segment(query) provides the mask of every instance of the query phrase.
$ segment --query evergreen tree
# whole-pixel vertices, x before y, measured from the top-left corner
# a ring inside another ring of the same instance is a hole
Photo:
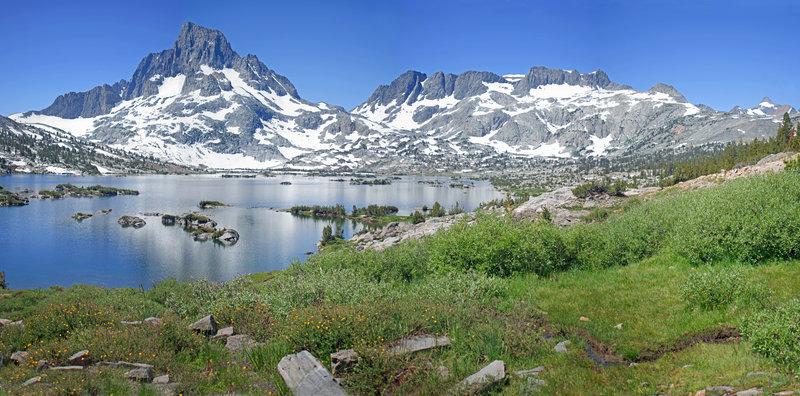
[[[424,216],[419,211],[415,211],[412,217],[412,224],[418,224],[424,222],[425,220]]]
[[[436,201],[430,211],[432,213],[430,213],[432,217],[441,217],[445,215],[446,214],[444,208]]]
[[[776,138],[781,145],[785,146],[789,144],[790,136],[793,126],[791,119],[788,113],[784,113],[783,117],[783,121],[777,132]]]
[[[330,225],[326,225],[323,229],[321,242],[319,243],[323,246],[327,245],[333,238],[332,237],[332,229]]]

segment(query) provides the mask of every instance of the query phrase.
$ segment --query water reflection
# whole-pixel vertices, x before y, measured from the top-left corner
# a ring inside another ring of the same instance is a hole
[[[354,221],[297,217],[270,209],[288,208],[295,205],[344,205],[348,212],[353,205],[361,207],[371,204],[398,206],[400,215],[411,214],[413,210],[437,201],[447,209],[458,204],[468,210],[502,195],[486,183],[478,182],[470,189],[451,188],[445,178],[407,177],[384,186],[364,186],[332,181],[322,177],[285,176],[270,178],[228,179],[213,175],[181,176],[82,177],[49,175],[0,176],[0,185],[9,190],[47,190],[62,182],[83,186],[96,184],[140,190],[141,195],[106,198],[74,198],[50,201],[33,200],[27,207],[0,208],[0,222],[7,236],[0,239],[0,271],[4,270],[12,288],[46,287],[54,284],[68,286],[74,283],[96,284],[111,287],[149,285],[163,278],[227,280],[241,274],[285,268],[294,257],[304,261],[306,251],[315,251],[323,227],[328,224],[341,225],[347,239],[362,226]],[[121,215],[140,215],[146,212],[181,214],[196,210],[214,219],[220,226],[237,229],[242,237],[235,246],[226,247],[210,242],[197,242],[179,227],[162,226],[158,217],[144,217],[148,224],[142,229],[122,228],[115,222]],[[201,210],[196,205],[201,200],[215,200],[234,205],[228,208]],[[109,208],[114,210],[106,216],[96,215],[79,223],[70,218],[77,212],[93,213]],[[418,180],[442,180],[443,184],[420,184]],[[292,185],[279,185],[284,180],[290,181]]]

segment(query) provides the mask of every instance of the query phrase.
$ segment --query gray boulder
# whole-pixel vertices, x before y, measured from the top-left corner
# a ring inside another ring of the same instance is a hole
[[[342,396],[347,395],[343,388],[336,382],[331,374],[322,364],[322,363],[307,351],[304,350],[296,354],[287,355],[282,358],[277,367],[279,373],[292,393],[297,396],[314,396],[319,395]]]
[[[149,368],[138,368],[127,371],[124,375],[127,378],[139,382],[149,383],[153,381],[153,371]]]
[[[216,321],[212,315],[208,315],[193,323],[189,327],[190,330],[207,335],[212,335],[216,334],[218,326]]]
[[[20,365],[24,364],[28,361],[29,357],[29,356],[28,352],[24,351],[16,351],[11,355],[10,360],[15,363],[13,364]]]
[[[232,351],[236,352],[240,352],[248,350],[254,347],[256,343],[250,336],[242,334],[238,335],[233,335],[227,338],[226,344],[226,348]]]
[[[480,392],[497,382],[505,378],[505,366],[503,360],[495,360],[476,373],[468,377],[459,384],[456,388],[462,393],[468,393],[472,394]]]
[[[83,367],[91,365],[91,360],[89,356],[89,350],[83,350],[78,352],[77,352],[68,358],[70,365],[77,366],[83,366]]]

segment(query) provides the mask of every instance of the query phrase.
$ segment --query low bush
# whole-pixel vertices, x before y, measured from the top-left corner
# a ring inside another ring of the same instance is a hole
[[[763,307],[766,303],[770,295],[769,291],[763,285],[755,284],[748,278],[746,270],[740,267],[722,266],[718,267],[712,267],[692,272],[681,289],[683,297],[690,307],[695,307],[707,310],[712,310],[726,307],[734,303],[745,305],[759,305]]]
[[[742,326],[742,333],[751,341],[753,350],[795,373],[800,372],[800,299],[794,299],[776,308],[757,312],[745,320]]]
[[[563,237],[564,233],[560,228],[546,222],[524,223],[516,222],[510,218],[481,214],[472,225],[464,221],[456,224],[446,231],[440,232],[425,242],[431,268],[436,272],[443,273],[454,270],[468,272],[475,271],[494,276],[507,276],[522,272],[533,272],[542,276],[548,276],[556,271],[568,269],[572,262],[572,255],[568,250]]]

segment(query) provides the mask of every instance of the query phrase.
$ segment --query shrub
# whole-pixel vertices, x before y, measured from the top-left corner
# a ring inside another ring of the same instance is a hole
[[[760,311],[747,318],[742,325],[742,332],[752,343],[753,350],[794,372],[800,372],[800,299],[794,299],[774,309]]]
[[[418,224],[424,222],[425,220],[424,216],[419,211],[415,211],[412,217],[412,224]]]
[[[753,284],[747,277],[747,272],[739,267],[713,267],[692,272],[688,279],[681,289],[684,300],[692,307],[698,307],[702,309],[709,310],[725,307],[735,302],[745,305],[764,305],[770,294],[768,290],[762,285]]]
[[[570,266],[572,260],[564,242],[562,229],[545,222],[525,223],[516,222],[509,218],[481,214],[475,222],[471,225],[463,221],[432,237],[427,243],[426,249],[429,255],[431,268],[440,273],[453,270],[466,271],[474,271],[495,276],[507,276],[521,272],[533,272],[542,276],[548,276],[555,271],[566,269]]]
[[[784,161],[785,165],[785,170],[789,171],[800,172],[800,157],[797,156],[793,159],[788,159]],[[796,140],[800,140],[800,139],[794,139]]]

